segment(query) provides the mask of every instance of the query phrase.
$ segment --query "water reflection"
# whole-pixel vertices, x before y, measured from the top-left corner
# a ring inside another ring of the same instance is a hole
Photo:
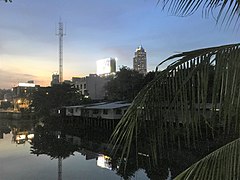
[[[8,123],[4,121],[0,121],[0,139],[3,139],[3,135],[5,134],[9,134],[11,130],[8,126],[7,124]]]
[[[125,179],[136,179],[148,179],[142,171],[138,171],[136,158],[132,156],[126,172],[122,167],[119,167],[119,157],[111,158],[110,155],[110,151],[108,141],[112,132],[103,128],[93,128],[74,123],[66,123],[58,119],[48,119],[43,122],[28,120],[19,120],[15,121],[5,120],[0,120],[0,138],[3,139],[7,134],[12,135],[12,142],[18,146],[24,145],[24,148],[30,150],[30,157],[35,159],[34,164],[41,161],[40,159],[36,161],[36,157],[45,159],[43,164],[46,164],[46,157],[51,157],[49,158],[55,162],[45,173],[47,174],[54,164],[56,168],[54,177],[46,175],[42,178],[43,174],[39,175],[38,179],[106,179],[107,177],[110,179],[119,179],[123,177]],[[74,174],[74,178],[68,171],[70,171],[78,166],[69,163],[69,160],[74,161],[71,157],[79,159],[79,155],[83,156],[86,162],[94,162],[95,166],[98,170],[91,166],[89,171],[91,174],[87,173],[78,175]],[[9,156],[7,152],[5,152],[5,157],[0,156],[0,162],[8,156]],[[7,173],[3,179],[7,179],[8,175]],[[98,171],[102,173],[100,176],[97,175]],[[2,166],[0,166],[0,174],[2,171]],[[21,152],[17,152],[14,156],[16,156]],[[90,176],[94,176],[96,172],[95,178],[91,178]],[[34,169],[35,165],[29,166]],[[0,145],[0,150],[4,147]],[[19,178],[8,178],[10,179],[17,179]],[[29,174],[34,174],[34,171]],[[142,166],[141,169],[145,169]],[[25,175],[21,176],[25,178]],[[29,177],[24,179],[30,179]]]

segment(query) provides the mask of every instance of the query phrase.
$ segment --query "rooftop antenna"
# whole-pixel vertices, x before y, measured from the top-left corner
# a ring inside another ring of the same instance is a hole
[[[55,34],[59,37],[59,83],[62,83],[63,81],[63,36],[67,35],[66,34],[65,32],[64,34],[63,28],[64,30],[63,23],[61,20],[61,17],[58,24],[58,33]]]

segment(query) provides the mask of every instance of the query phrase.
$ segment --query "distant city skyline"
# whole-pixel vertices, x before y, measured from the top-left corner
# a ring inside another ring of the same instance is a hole
[[[118,57],[118,66],[126,65],[132,69],[132,61],[136,47],[142,44],[147,52],[147,65],[148,71],[154,70],[161,61],[175,53],[207,47],[239,42],[240,37],[239,33],[234,33],[231,29],[227,30],[221,29],[215,22],[213,18],[203,19],[200,12],[188,17],[181,18],[173,16],[169,16],[167,12],[162,11],[161,5],[156,6],[157,1],[134,0],[130,1],[124,0],[120,1],[108,0],[99,1],[95,0],[90,1],[76,0],[69,1],[65,0],[38,1],[32,2],[24,0],[8,3],[0,2],[0,10],[1,14],[0,19],[1,24],[0,31],[0,88],[10,88],[16,85],[20,82],[26,82],[33,79],[36,84],[43,86],[49,86],[53,72],[58,71],[58,39],[55,35],[60,17],[66,26],[66,31],[68,35],[64,38],[63,51],[63,64],[64,70],[63,79],[70,79],[74,76],[85,76],[92,73],[96,73],[96,60],[111,57]]]

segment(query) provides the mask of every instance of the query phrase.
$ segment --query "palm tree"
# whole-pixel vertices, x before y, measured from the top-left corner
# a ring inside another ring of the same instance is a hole
[[[240,120],[239,122],[240,109],[240,44],[233,44],[223,46],[201,49],[175,55],[167,59],[157,66],[157,70],[164,63],[174,61],[167,68],[159,73],[156,73],[156,77],[144,88],[140,92],[136,97],[128,110],[117,126],[110,141],[115,145],[114,154],[122,147],[122,159],[127,158],[131,149],[139,150],[139,137],[144,136],[150,144],[148,151],[152,164],[159,165],[159,159],[165,156],[175,149],[179,150],[184,149],[196,150],[201,147],[203,141],[207,142],[217,140],[225,136],[226,142],[240,136]]]
[[[113,155],[121,149],[122,153],[121,161],[128,157],[131,150],[138,151],[141,136],[147,137],[149,158],[152,164],[159,165],[159,159],[167,155],[175,149],[179,150],[184,149],[197,150],[202,144],[202,142],[211,142],[217,139],[221,141],[218,145],[239,137],[240,133],[240,123],[239,119],[240,111],[240,76],[239,72],[240,68],[240,44],[233,44],[223,46],[201,49],[175,55],[165,60],[156,67],[156,78],[141,90],[126,113],[117,126],[111,138],[111,142],[114,146]],[[205,177],[221,177],[225,179],[229,177],[237,178],[239,173],[238,155],[239,144],[238,139],[229,145],[224,145],[221,149],[214,152],[198,162],[181,174],[175,179],[197,179]],[[189,16],[202,7],[203,15],[207,16],[217,10],[216,23],[225,24],[228,28],[232,23],[236,29],[238,27],[240,0],[173,0],[163,1],[159,0],[158,4],[163,3],[163,8],[172,14],[180,16]],[[166,69],[157,74],[158,67],[167,62],[173,62]],[[232,159],[222,161],[223,158],[230,153]],[[223,167],[227,164],[228,169],[222,168],[222,173],[219,172],[219,166]],[[209,161],[210,157],[216,161]],[[206,171],[206,168],[211,170]]]

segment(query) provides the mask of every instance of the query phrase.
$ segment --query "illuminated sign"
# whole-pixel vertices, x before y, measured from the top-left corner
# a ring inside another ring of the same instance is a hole
[[[107,74],[114,72],[116,72],[116,58],[105,58],[107,59],[102,59],[97,61],[96,64],[97,62],[97,73],[98,75]]]

